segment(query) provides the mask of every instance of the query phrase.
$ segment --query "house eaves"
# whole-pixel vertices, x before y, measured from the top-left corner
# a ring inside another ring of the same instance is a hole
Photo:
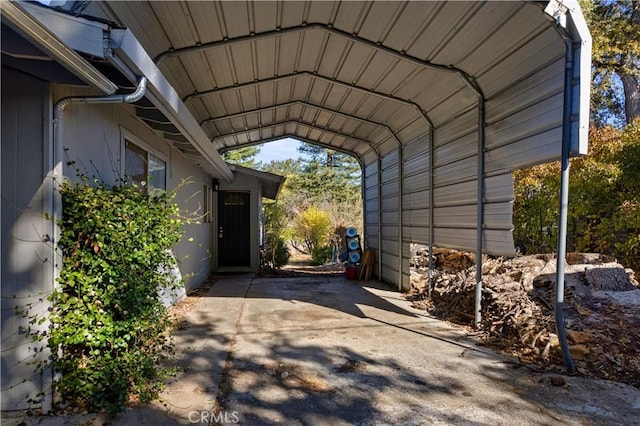
[[[262,196],[269,199],[276,200],[279,193],[286,178],[282,176],[237,165],[233,165],[229,164],[229,166],[234,172],[256,177],[261,187]]]
[[[172,123],[214,170],[213,174],[220,177],[229,182],[233,181],[233,173],[212,145],[209,139],[177,93],[158,68],[131,31],[127,29],[111,29],[109,33],[110,47],[112,54],[109,60],[124,74],[133,77],[131,73],[145,76],[149,81],[149,90],[153,96],[147,96],[151,101]]]
[[[20,25],[35,34],[30,38],[73,72],[79,73],[79,77],[108,94],[114,93],[119,88],[97,71],[92,64],[75,51],[77,50],[99,60],[107,60],[133,84],[142,76],[147,77],[148,85],[147,98],[167,119],[177,130],[188,144],[183,144],[179,147],[185,155],[210,174],[229,182],[233,181],[233,173],[218,153],[212,147],[209,139],[170,83],[156,66],[131,31],[127,29],[117,29],[105,24],[78,17],[71,16],[33,3],[3,2],[2,9],[3,16],[7,15],[11,22],[26,23]],[[99,80],[100,75],[105,82]]]

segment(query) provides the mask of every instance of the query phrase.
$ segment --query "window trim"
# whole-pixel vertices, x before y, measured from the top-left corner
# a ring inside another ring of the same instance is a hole
[[[126,177],[126,147],[127,141],[139,148],[147,153],[147,161],[149,160],[148,155],[151,154],[165,163],[165,187],[164,191],[167,191],[169,166],[168,156],[154,148],[132,132],[121,126],[120,127],[120,177],[123,183]],[[147,193],[148,192],[148,185],[147,188]]]
[[[212,187],[206,183],[203,183],[203,223],[208,224],[213,223],[213,196],[214,192]]]

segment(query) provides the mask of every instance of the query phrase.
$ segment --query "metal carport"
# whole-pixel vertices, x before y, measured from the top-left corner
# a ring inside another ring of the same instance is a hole
[[[288,136],[353,154],[362,164],[366,246],[379,250],[378,274],[384,280],[408,288],[410,242],[475,251],[478,259],[484,254],[514,255],[512,232],[513,170],[562,158],[567,171],[569,155],[586,154],[590,74],[590,36],[576,0],[507,2],[326,2],[322,1],[216,2],[169,1],[165,2],[107,1],[89,3],[83,12],[127,27],[151,56],[218,152]],[[560,226],[566,214],[566,172]],[[562,303],[562,270],[559,266],[558,303]],[[558,253],[564,257],[564,238],[559,238]],[[479,322],[479,296],[475,316]],[[478,296],[482,277],[478,274]]]
[[[362,163],[366,245],[380,251],[378,270],[380,277],[405,289],[408,285],[409,242],[504,255],[514,254],[511,217],[513,197],[512,170],[561,158],[563,138],[572,155],[586,154],[590,74],[590,37],[576,0],[514,2],[323,2],[317,1],[295,2],[102,2],[91,5],[90,10],[131,29],[179,93],[219,152],[289,136],[353,154]]]

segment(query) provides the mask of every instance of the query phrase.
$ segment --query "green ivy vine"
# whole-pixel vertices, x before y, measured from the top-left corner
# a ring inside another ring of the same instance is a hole
[[[161,361],[171,352],[170,321],[167,311],[159,297],[159,291],[166,287],[176,288],[183,283],[174,274],[178,264],[170,249],[182,238],[185,219],[181,219],[179,208],[173,201],[175,193],[150,196],[138,188],[126,185],[111,186],[81,178],[80,182],[64,182],[60,189],[63,205],[63,216],[58,224],[62,232],[57,247],[62,253],[63,263],[57,286],[48,298],[52,309],[36,322],[48,321],[50,325],[47,331],[31,331],[31,339],[46,343],[51,355],[41,368],[48,367],[56,373],[52,388],[60,403],[78,405],[89,411],[105,411],[113,415],[123,410],[130,397],[145,402],[155,399],[169,370],[162,368]]]

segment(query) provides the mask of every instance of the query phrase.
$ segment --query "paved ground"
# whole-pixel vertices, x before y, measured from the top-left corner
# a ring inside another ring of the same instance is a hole
[[[133,409],[116,417],[114,425],[202,424],[214,420],[220,423],[310,425],[372,424],[549,425],[555,424],[624,425],[640,424],[640,390],[626,385],[537,372],[481,347],[466,339],[462,331],[411,308],[400,294],[377,284],[348,281],[340,277],[253,279],[248,276],[221,277],[186,318],[188,326],[176,336],[181,350],[178,363],[187,370],[169,384],[164,395],[165,405],[157,403]],[[101,415],[41,419],[38,424],[104,424]],[[222,409],[214,415],[210,413],[217,395]],[[566,383],[560,386],[551,385],[552,379]]]

